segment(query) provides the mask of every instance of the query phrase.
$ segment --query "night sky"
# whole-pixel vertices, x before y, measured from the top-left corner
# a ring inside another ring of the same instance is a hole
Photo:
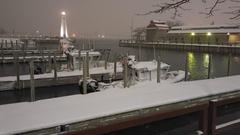
[[[68,13],[67,19],[69,35],[76,33],[77,36],[94,38],[99,34],[103,34],[110,38],[127,38],[130,34],[131,21],[134,27],[146,26],[151,19],[160,20],[171,20],[171,14],[154,14],[146,16],[138,16],[135,14],[147,12],[154,9],[153,5],[158,4],[160,0],[1,0],[0,9],[0,28],[3,28],[11,32],[32,34],[39,30],[43,34],[48,34],[55,35],[59,33],[60,27],[60,12],[64,10]],[[228,3],[220,7],[221,10],[217,12],[215,16],[210,18],[205,18],[207,17],[198,13],[208,7],[212,0],[207,4],[202,4],[200,0],[192,0],[192,3],[185,6],[185,8],[191,8],[191,10],[183,12],[182,17],[176,19],[182,21],[186,25],[204,25],[209,24],[214,21],[217,24],[230,24],[235,22],[228,19],[229,17],[222,13],[230,6]]]

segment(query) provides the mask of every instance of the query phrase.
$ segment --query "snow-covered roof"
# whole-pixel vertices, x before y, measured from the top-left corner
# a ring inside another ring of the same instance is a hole
[[[209,32],[214,33],[240,33],[240,28],[239,26],[227,25],[209,25],[207,26],[182,26],[172,27],[170,31],[167,33],[192,33],[190,32],[199,33],[205,33]]]
[[[169,26],[165,23],[167,22],[163,21],[151,20],[150,24],[147,26],[147,29],[157,28],[156,27],[160,29],[169,29]]]
[[[184,82],[175,84],[158,84],[152,81],[147,81],[125,89],[114,88],[109,90],[85,95],[77,95],[45,100],[5,105],[0,105],[0,134],[15,134],[35,130],[57,126],[67,124],[98,118],[111,115],[158,106],[175,103],[183,101],[188,101],[194,99],[211,96],[219,94],[228,93],[240,90],[239,79],[240,81],[240,76],[232,76],[221,78],[204,80],[188,82]]]

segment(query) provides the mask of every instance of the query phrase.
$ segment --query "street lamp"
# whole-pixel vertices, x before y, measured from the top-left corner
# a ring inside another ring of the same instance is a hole
[[[208,46],[210,44],[209,41],[209,39],[212,34],[213,33],[209,32],[207,34]]]
[[[193,38],[195,35],[195,33],[193,32],[191,32],[191,44],[193,44]]]
[[[62,10],[61,15],[65,16],[67,14],[65,13],[67,12],[63,11]]]

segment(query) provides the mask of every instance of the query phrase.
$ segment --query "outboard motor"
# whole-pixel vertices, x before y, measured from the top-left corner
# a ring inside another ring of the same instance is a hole
[[[90,93],[99,91],[99,88],[98,90],[99,86],[99,85],[97,81],[92,79],[87,79],[86,84],[87,82],[87,93]],[[79,89],[81,94],[85,94],[83,92],[83,80],[79,80]]]

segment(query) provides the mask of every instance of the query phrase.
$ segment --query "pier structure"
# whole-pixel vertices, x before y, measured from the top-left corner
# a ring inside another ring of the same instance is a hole
[[[127,40],[120,40],[119,42],[119,46],[122,47],[127,47],[140,48],[138,47],[145,48],[153,48],[157,49],[157,48],[165,50],[170,50],[185,51],[209,53],[214,53],[227,54],[231,54],[236,55],[240,54],[240,46],[238,45],[232,45],[234,46],[226,45],[218,45],[200,44],[182,43],[178,43],[162,42],[158,41],[154,42],[141,41]]]
[[[234,106],[239,108],[240,98],[240,88],[238,84],[240,76],[233,76],[229,77],[226,77],[208,80],[204,80],[178,83],[174,85],[160,85],[154,82],[143,83],[140,87],[122,90],[118,89],[114,89],[110,91],[104,91],[86,95],[78,95],[39,101],[32,103],[20,103],[0,106],[0,113],[2,114],[0,118],[5,123],[0,123],[0,134],[21,134],[25,135],[42,134],[52,134],[75,135],[79,134],[84,135],[115,134],[127,132],[133,128],[141,127],[137,130],[149,130],[145,125],[160,121],[164,121],[179,117],[192,115],[196,120],[197,127],[191,128],[187,128],[191,130],[187,134],[200,135],[209,135],[226,134],[233,129],[239,128],[240,122],[238,113],[235,113],[228,109]],[[222,113],[221,110],[224,110],[225,115],[221,117]],[[84,103],[88,103],[88,105],[81,105]],[[39,113],[43,111],[45,113]],[[232,115],[234,117],[228,117]]]

